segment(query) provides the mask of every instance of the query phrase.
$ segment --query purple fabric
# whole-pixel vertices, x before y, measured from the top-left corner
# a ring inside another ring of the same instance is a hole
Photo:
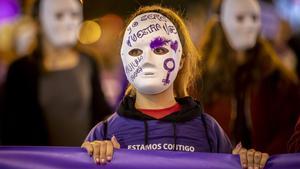
[[[293,154],[288,154],[274,155],[270,157],[268,162],[265,168],[268,169],[299,169],[300,167],[300,153],[297,153]]]
[[[97,169],[101,168],[114,169],[171,169],[184,169],[241,169],[238,156],[227,154],[201,153],[174,152],[168,151],[146,151],[128,150],[122,149],[115,151],[114,157],[113,161],[105,166],[100,166],[95,164],[92,159],[83,149],[72,147],[0,147],[0,169],[48,169],[52,168],[59,169]],[[265,168],[268,169],[300,169],[300,154],[287,154],[283,155],[271,156]]]
[[[144,146],[145,140],[145,126],[144,121],[126,118],[115,113],[107,120],[108,127],[107,136],[109,139],[115,136],[120,144],[121,148],[125,148],[133,150],[171,150],[176,149],[177,151],[198,152],[207,152],[230,153],[232,149],[231,143],[223,131],[214,119],[210,116],[204,113],[205,120],[207,124],[208,138],[206,134],[205,128],[200,116],[190,121],[183,123],[176,123],[176,141],[177,145],[176,148],[171,146],[174,144],[174,129],[172,123],[155,120],[151,120],[147,121],[148,138],[148,146]],[[100,122],[92,129],[86,139],[87,141],[102,140],[104,139],[104,129],[103,122]],[[211,143],[212,149],[210,152],[209,142]]]

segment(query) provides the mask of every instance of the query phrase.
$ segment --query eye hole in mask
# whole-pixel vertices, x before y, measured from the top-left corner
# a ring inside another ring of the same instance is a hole
[[[56,20],[60,20],[64,17],[64,13],[62,12],[57,12],[55,15]]]
[[[243,16],[245,15],[238,15],[237,14],[236,19],[239,23],[242,23],[243,22],[245,17]]]
[[[240,23],[242,23],[244,20],[246,16],[242,15],[238,15],[237,17],[236,15],[236,20]],[[250,16],[254,23],[255,22],[258,20],[258,15],[254,14],[250,14],[252,15]]]
[[[80,13],[78,12],[72,11],[74,12],[71,12],[72,19],[73,18],[79,18],[80,17]]]
[[[167,48],[163,47],[158,47],[154,49],[153,52],[158,55],[163,55],[168,53],[169,51]]]
[[[144,52],[140,49],[136,48],[133,49],[128,52],[129,55],[135,57],[139,56]]]
[[[252,14],[252,18],[254,22],[258,21],[258,15],[254,14]]]

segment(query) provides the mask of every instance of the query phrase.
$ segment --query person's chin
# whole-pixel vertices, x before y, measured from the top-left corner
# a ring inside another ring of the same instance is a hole
[[[147,79],[149,80],[145,80],[141,81],[144,83],[140,84],[141,87],[137,87],[143,90],[140,91],[140,93],[145,94],[157,94],[161,93],[164,89],[162,88],[162,84],[156,83],[152,81],[154,80],[151,80]]]

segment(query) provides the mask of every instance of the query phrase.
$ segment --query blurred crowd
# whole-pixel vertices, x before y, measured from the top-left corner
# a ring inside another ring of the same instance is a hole
[[[127,15],[114,12],[102,13],[98,15],[93,13],[93,20],[86,16],[90,11],[84,11],[86,5],[92,1],[64,0],[28,0],[0,0],[0,138],[0,145],[42,145],[65,146],[79,146],[92,127],[98,122],[104,119],[115,110],[123,96],[128,84],[120,58],[120,35],[124,28]],[[204,106],[204,110],[217,120],[235,145],[241,140],[244,146],[273,154],[300,151],[300,126],[299,115],[300,91],[298,79],[300,75],[300,29],[295,29],[287,19],[281,16],[273,1],[258,1],[259,8],[249,12],[253,20],[248,22],[252,30],[248,32],[255,31],[252,45],[239,47],[242,41],[235,45],[233,41],[243,35],[238,32],[231,32],[227,30],[228,23],[222,20],[222,15],[227,16],[226,10],[240,12],[239,22],[243,22],[241,7],[233,0],[235,4],[223,5],[221,0],[203,1],[187,3],[181,10],[193,40],[203,58],[199,66],[205,68],[196,86],[199,92],[195,94],[195,98],[199,99]],[[158,1],[163,5],[168,6],[167,2]]]

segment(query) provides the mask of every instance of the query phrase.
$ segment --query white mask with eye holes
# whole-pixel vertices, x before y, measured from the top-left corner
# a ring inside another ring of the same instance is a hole
[[[82,13],[82,7],[79,1],[77,0],[41,0],[39,11],[39,16],[43,34],[48,40],[52,44],[56,47],[60,48],[61,47],[70,47],[74,46],[77,42],[77,33],[83,18]]]
[[[224,0],[222,4],[221,13],[221,23],[229,43],[232,48],[238,51],[244,51],[253,47],[256,43],[257,37],[260,31],[261,25],[260,12],[260,8],[257,0]]]
[[[134,18],[127,27],[123,38],[123,42],[121,48],[121,57],[126,75],[129,82],[135,87],[137,91],[143,94],[157,94],[162,92],[169,88],[176,78],[179,69],[182,52],[182,46],[175,26],[168,18],[159,13],[149,12],[140,15]]]

